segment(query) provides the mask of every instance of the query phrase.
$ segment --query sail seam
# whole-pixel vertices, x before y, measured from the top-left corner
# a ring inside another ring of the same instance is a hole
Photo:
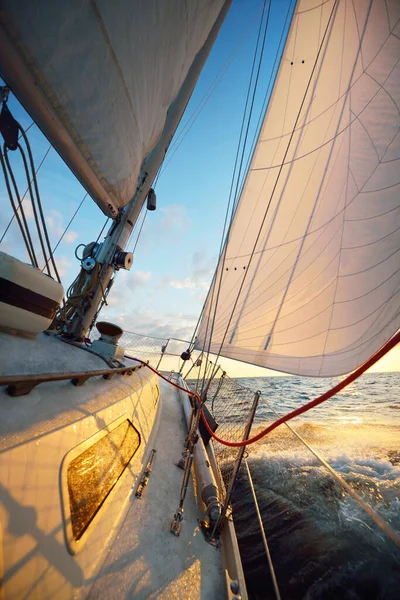
[[[370,77],[380,86],[384,85],[381,84],[368,73],[369,68],[374,62],[380,53],[385,47],[387,43],[391,36],[398,37],[391,31],[367,66],[358,77],[354,79],[353,83],[351,85],[351,89],[361,80],[364,75],[368,75]],[[300,127],[296,128],[295,133],[299,131],[307,125],[312,123],[318,119],[323,116],[333,108],[337,104],[338,104],[343,97],[347,92],[347,88],[346,91],[341,95],[336,100],[326,107],[323,111],[319,113],[308,121],[303,123]],[[264,138],[259,140],[259,143],[262,143],[274,141],[282,139],[282,137],[287,137],[291,135],[290,130],[286,133],[282,133],[282,135],[269,138]],[[397,60],[389,75],[393,72],[399,61]],[[389,78],[387,77],[383,83]],[[279,167],[279,164],[275,166]]]
[[[239,170],[235,193],[235,198],[229,227],[224,247],[224,254],[222,258],[222,264],[220,274],[219,287],[214,310],[212,331],[211,329],[208,347],[208,354],[209,354],[216,317],[217,313],[220,291],[222,284],[223,272],[229,240],[229,236],[238,204],[236,196],[239,191],[239,184],[240,172]],[[264,49],[265,38],[267,31],[271,4],[272,0],[270,2],[266,26],[263,43],[263,47]],[[256,85],[258,80],[259,70],[261,65],[262,55],[261,53],[259,67],[257,76]],[[249,270],[247,267],[242,283],[242,286]],[[244,147],[243,150],[240,169],[242,168],[244,153]],[[212,309],[212,298],[211,301],[209,311],[209,317]],[[222,347],[222,343],[218,354],[218,358]],[[248,128],[247,127],[246,138],[247,139]],[[250,122],[251,115],[249,115],[249,124]],[[254,91],[253,100],[254,101],[255,89]],[[218,268],[217,266],[216,276],[218,272]],[[233,316],[233,312],[232,310],[231,320]],[[228,332],[226,330],[224,338]],[[205,343],[207,339],[207,336],[205,336]]]
[[[143,142],[141,136],[141,132],[138,124],[136,115],[130,94],[118,59],[115,52],[105,25],[100,12],[96,4],[95,0],[89,0],[89,3],[96,18],[110,54],[116,68],[123,88],[129,105],[131,110],[134,121],[140,138],[140,142],[143,147]]]
[[[337,265],[336,278],[331,306],[329,322],[326,330],[325,339],[320,362],[319,373],[320,375],[324,364],[326,351],[331,329],[332,322],[335,310],[335,306],[336,296],[338,288],[343,246],[344,230],[346,219],[346,208],[342,211],[342,221],[340,241]],[[348,135],[348,144],[347,167],[345,189],[344,204],[346,207],[349,184],[351,148],[351,136],[352,130],[350,127]],[[342,115],[348,99],[349,101],[349,115],[350,119],[353,112],[351,106],[351,97],[352,91],[350,86],[345,97],[342,110]],[[358,52],[354,63],[350,80],[351,82],[358,60]],[[362,39],[359,39],[359,47],[361,52]],[[368,17],[365,24],[364,33],[365,33]],[[341,43],[344,44],[344,36]],[[340,120],[338,126],[340,126]]]
[[[259,229],[249,260],[249,266],[252,259],[260,237],[278,182],[279,178],[283,168],[286,157],[289,151],[290,145],[294,135],[294,130],[298,122],[310,87],[327,34],[330,27],[333,16],[338,4],[338,0],[335,0],[328,20],[322,40],[319,47],[309,79],[296,118],[291,136],[288,142],[281,166],[278,173],[262,220]],[[219,357],[229,329],[241,293],[249,270],[247,267],[236,298],[226,330],[220,345],[218,356]]]
[[[368,102],[362,110],[344,127],[339,131],[331,138],[325,142],[313,149],[308,152],[294,158],[283,163],[283,166],[289,165],[294,163],[301,159],[306,158],[306,157],[323,148],[340,136],[349,129],[354,122],[360,118],[364,111],[368,108],[371,103],[382,89],[386,91],[383,85],[377,84],[381,86],[380,87],[373,96]],[[271,171],[280,168],[281,164],[277,162],[277,164],[264,167],[257,167],[249,169],[251,172],[264,171]],[[387,80],[400,61],[400,58],[396,63],[391,72],[387,78]],[[400,109],[396,103],[396,108],[400,114]],[[303,128],[299,128],[295,131],[299,131]],[[368,72],[364,74],[369,75]]]
[[[265,110],[270,88],[273,78],[274,72],[276,78],[275,68],[277,63],[278,57],[281,52],[281,47],[284,34],[291,9],[293,0],[290,0],[278,46],[275,56],[263,102],[259,117],[253,138],[252,143],[240,187],[239,198],[242,193],[246,174],[252,159],[254,152],[256,141],[260,134],[261,128],[261,120]],[[201,319],[206,309],[208,303],[211,311],[212,301],[208,302],[211,290],[212,292],[212,298],[214,293],[214,287],[218,274],[218,264],[217,264],[211,284],[209,292],[203,304],[193,335],[191,345],[192,343],[194,348],[195,337],[200,324]],[[219,259],[221,259],[222,253],[227,250],[224,248],[224,241],[227,217],[229,209],[233,181],[232,179],[230,193],[221,240]],[[233,214],[232,216],[228,231],[228,236],[233,219]]]
[[[323,289],[313,296],[309,297],[306,303],[296,306],[295,310],[285,314],[284,319],[296,313],[300,309],[309,306],[311,302],[326,292],[326,291],[332,284],[334,280],[333,279],[327,283]],[[334,304],[345,304],[364,297],[375,291],[399,272],[397,270],[395,273],[383,281],[379,285],[360,296],[341,301],[334,301]],[[400,249],[397,249],[390,255],[383,260],[368,269],[339,277],[353,276],[355,274],[363,273],[384,263],[398,253]],[[315,313],[312,317],[303,321],[296,322],[295,328],[310,321],[327,310],[333,304],[328,304],[319,313]],[[246,338],[241,335],[241,343],[257,339],[259,336],[248,337]],[[254,327],[249,329],[243,329],[242,334],[250,333],[252,331],[258,331],[260,327]],[[275,333],[281,333],[286,331],[293,330],[293,325],[284,329],[275,330]],[[277,307],[272,307],[267,313],[263,313],[263,317],[270,312],[274,311]],[[252,312],[256,310],[259,311],[263,304],[259,304]],[[339,253],[339,251],[331,262],[332,263]],[[215,331],[217,334],[221,329]],[[248,316],[249,312],[245,314]]]
[[[264,265],[260,268],[263,253],[267,250],[266,246],[274,223],[274,220],[278,210],[278,204],[270,225],[269,230],[265,237],[263,248],[253,254],[260,256],[255,271],[258,273],[264,268],[266,267],[276,254],[279,248],[285,244],[285,240],[281,245],[276,248],[274,253],[270,256]],[[307,187],[310,182],[318,161],[319,155],[317,156],[309,176],[303,193],[301,197],[297,208],[293,215],[292,219],[288,225],[286,231],[284,238],[285,239],[290,229],[300,207],[305,195]],[[251,290],[253,295],[260,287],[265,280],[263,280],[256,288],[252,288],[252,282],[243,288],[247,293],[245,300],[246,308],[249,304],[248,299]],[[324,229],[310,245],[302,256],[302,260],[318,241],[324,232]],[[298,238],[299,245],[300,247],[304,239],[308,237],[307,230],[302,236]],[[314,217],[316,218],[319,210],[319,203],[316,204]],[[281,275],[281,276],[277,281],[286,275],[294,267],[291,267]],[[294,253],[295,253],[298,246],[296,246],[290,253],[286,259]],[[327,182],[329,183],[333,174],[333,169],[332,169]],[[268,274],[269,278],[278,269],[278,265],[275,270]],[[301,272],[297,277],[293,276],[293,281],[302,276]],[[334,164],[335,165],[340,153],[338,151]],[[338,197],[337,205],[339,204],[341,197],[341,193]],[[324,249],[329,246],[329,244],[335,236],[329,241]],[[340,144],[339,151],[344,140],[344,138]],[[247,315],[243,307],[242,313]],[[326,128],[327,131],[331,122],[331,120]],[[286,288],[283,288],[279,291],[282,291]],[[338,209],[336,205],[335,210]],[[261,191],[259,197],[261,196]]]
[[[230,220],[228,227],[227,237],[229,237],[229,231],[232,223],[234,211],[236,189],[235,194],[232,196],[236,173],[237,164],[239,156],[242,137],[252,82],[262,28],[264,17],[266,4],[266,0],[264,0],[259,29],[256,44],[246,98],[243,116],[231,182],[228,202],[221,239],[220,252],[220,258],[226,253],[227,247],[227,240],[224,244],[224,239],[229,213],[231,202],[232,206]],[[206,365],[209,358],[212,335],[215,323],[217,309],[222,283],[222,271],[221,269],[217,290],[214,312],[211,323],[211,327],[206,357]],[[260,55],[258,72],[256,78],[251,107],[248,117],[248,125],[250,122],[254,100],[263,53],[268,26],[270,10],[272,0],[270,0],[261,53]],[[206,328],[205,345],[207,344],[207,338],[209,329],[212,310],[218,275],[218,267],[215,274],[212,290],[210,304],[210,310],[208,311]],[[202,388],[204,385],[206,373],[204,371]],[[241,167],[239,167],[239,172],[237,176],[239,181]],[[200,380],[201,369],[199,370],[198,381]],[[244,147],[241,160],[243,161]],[[248,132],[247,126],[246,137]]]
[[[321,226],[306,233],[307,236],[311,235],[323,229],[330,223],[342,214],[343,211],[362,193],[372,193],[400,185],[397,183],[392,186],[371,190],[366,190],[364,189],[371,179],[381,164],[387,164],[381,161],[376,164],[376,165],[363,184],[361,188],[357,189],[357,193],[351,199],[341,210],[328,220],[324,222]],[[297,241],[303,239],[303,235],[293,239],[275,246],[270,246],[268,250],[279,248],[283,246]],[[235,260],[251,256],[251,253],[229,257],[225,260]],[[264,252],[264,250],[255,250],[254,255]],[[400,160],[397,158],[389,162],[394,162]],[[308,153],[308,154],[302,156],[304,157],[312,153]],[[329,142],[333,140],[329,140]]]
[[[380,330],[363,341],[359,342],[361,338],[351,343],[343,350],[329,352],[324,356],[337,357],[343,356],[354,350],[359,350],[360,353],[364,347],[381,335]],[[248,358],[247,348],[232,347],[227,350],[226,357],[235,359],[249,364],[253,364]],[[298,357],[298,360],[321,359],[321,354],[311,354],[303,357]],[[269,357],[282,359],[289,361],[293,358],[289,355],[282,356],[278,354],[271,353]],[[387,327],[392,325],[400,314],[400,309],[398,309],[388,323]],[[324,331],[309,338],[304,338],[297,341],[302,342],[307,341],[313,337],[319,337]],[[400,283],[393,294],[392,293],[391,299],[395,297],[400,291]],[[259,350],[256,348],[252,348],[254,354],[264,355],[264,352]],[[390,337],[396,334],[398,327],[393,328],[395,329],[390,328],[391,333],[389,335]],[[275,370],[287,373],[287,370],[273,366],[273,370]],[[346,374],[346,370],[341,373],[336,373],[336,375],[342,375]],[[314,377],[324,377],[325,375],[318,374]],[[281,344],[277,344],[277,346],[284,346],[288,344],[283,343]],[[377,320],[376,318],[373,323],[376,324]],[[382,310],[382,305],[378,310]]]

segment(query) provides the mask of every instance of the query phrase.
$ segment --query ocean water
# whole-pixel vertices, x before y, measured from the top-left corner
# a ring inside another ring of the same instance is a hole
[[[400,596],[400,550],[378,527],[332,476],[288,429],[284,424],[249,450],[248,463],[252,474],[279,586],[283,600],[299,599],[398,600]],[[292,421],[292,425],[376,511],[400,534],[400,373],[366,374],[331,400]],[[246,472],[242,466],[233,496],[233,513],[250,599],[274,598],[268,566]],[[241,384],[261,391],[263,396],[281,415],[318,396],[339,380],[333,379],[314,379],[294,377],[239,379]],[[276,418],[264,400],[260,404],[253,432]]]

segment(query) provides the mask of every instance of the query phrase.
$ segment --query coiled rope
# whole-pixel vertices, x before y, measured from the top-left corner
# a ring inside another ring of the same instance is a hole
[[[79,274],[67,290],[67,297],[64,307],[57,309],[51,328],[57,330],[61,328],[63,323],[65,323],[71,319],[75,312],[79,308],[86,297],[90,296],[97,282],[100,273],[101,267],[100,263],[96,263],[92,273],[93,276],[88,280],[86,271],[81,267]]]

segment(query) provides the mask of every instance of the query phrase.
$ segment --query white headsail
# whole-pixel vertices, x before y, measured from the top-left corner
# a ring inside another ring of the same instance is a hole
[[[331,376],[349,372],[361,364],[396,332],[400,325],[400,10],[399,0],[298,0],[275,85],[241,197],[215,279],[215,290],[210,290],[198,337],[198,347],[207,347],[220,279],[221,285],[211,341],[211,351],[232,358],[299,375]]]
[[[137,188],[140,169],[144,159],[156,145],[164,126],[168,109],[176,97],[197,54],[205,42],[224,4],[224,0],[112,0],[71,0],[67,2],[3,0],[0,14],[0,72],[89,193],[106,214],[114,215],[132,199]]]

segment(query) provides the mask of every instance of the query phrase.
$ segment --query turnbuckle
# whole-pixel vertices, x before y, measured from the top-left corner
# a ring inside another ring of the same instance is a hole
[[[182,507],[178,507],[178,508],[171,523],[170,532],[174,534],[177,538],[180,534],[181,527],[181,523],[183,519],[183,514],[184,510]]]

